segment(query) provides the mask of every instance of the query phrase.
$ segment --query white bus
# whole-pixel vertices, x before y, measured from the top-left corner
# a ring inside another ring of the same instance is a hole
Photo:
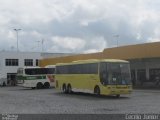
[[[51,66],[43,68],[38,67],[34,67],[20,68],[17,70],[17,82],[19,86],[28,87],[33,89],[38,88],[36,89],[47,88],[54,87],[55,85],[54,74],[55,70],[55,66]]]

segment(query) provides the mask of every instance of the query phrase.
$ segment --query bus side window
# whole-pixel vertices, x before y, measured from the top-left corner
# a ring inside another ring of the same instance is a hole
[[[110,70],[108,73],[108,80],[109,84],[112,84],[112,72]]]
[[[107,65],[106,63],[100,63],[100,79],[101,83],[106,85],[107,83],[108,85],[108,78]]]
[[[116,76],[113,69],[112,68],[113,64],[112,66],[112,63],[108,63],[108,69],[107,67],[108,75],[108,80],[109,84],[113,85],[116,84],[117,80]]]

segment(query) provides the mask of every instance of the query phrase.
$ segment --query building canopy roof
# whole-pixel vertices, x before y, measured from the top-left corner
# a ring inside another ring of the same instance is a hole
[[[103,54],[104,57],[118,59],[134,59],[145,58],[149,58],[160,57],[160,42],[155,42],[153,43],[139,44],[135,45],[123,46],[122,47],[110,48],[104,49]]]
[[[76,55],[68,56],[53,58],[46,58],[42,60],[40,60],[39,65],[43,67],[47,65],[52,65],[58,63],[63,63],[70,62],[78,60],[96,59],[122,59],[127,60],[136,59],[149,58],[153,58],[160,57],[160,42],[155,42],[153,43],[149,43],[133,45],[117,47],[113,48],[107,48],[102,52],[86,54],[82,54]]]

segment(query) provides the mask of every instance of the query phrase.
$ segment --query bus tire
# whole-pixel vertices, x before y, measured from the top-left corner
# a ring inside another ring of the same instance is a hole
[[[65,93],[67,93],[67,89],[65,84],[63,84],[62,88],[62,92]]]
[[[32,89],[35,89],[35,87],[32,87]]]
[[[50,88],[50,83],[49,82],[45,82],[44,84],[44,88]]]
[[[68,93],[71,94],[72,92],[72,88],[70,84],[68,84],[67,89]]]
[[[43,88],[43,84],[40,82],[38,82],[36,88],[38,89],[42,89]]]
[[[100,90],[99,86],[96,86],[94,89],[94,95],[95,93],[98,97],[100,94]]]

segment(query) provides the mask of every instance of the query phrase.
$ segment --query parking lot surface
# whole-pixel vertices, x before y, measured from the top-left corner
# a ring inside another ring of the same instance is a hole
[[[0,90],[0,113],[24,114],[96,114],[110,114],[125,113],[123,114],[130,113],[160,113],[160,90],[134,90],[132,94],[130,95],[123,95],[119,98],[108,96],[102,96],[98,97],[94,95],[81,93],[65,94],[62,93],[52,88],[50,89],[38,89],[33,90],[28,88],[24,88],[16,86],[17,87],[1,87]]]

